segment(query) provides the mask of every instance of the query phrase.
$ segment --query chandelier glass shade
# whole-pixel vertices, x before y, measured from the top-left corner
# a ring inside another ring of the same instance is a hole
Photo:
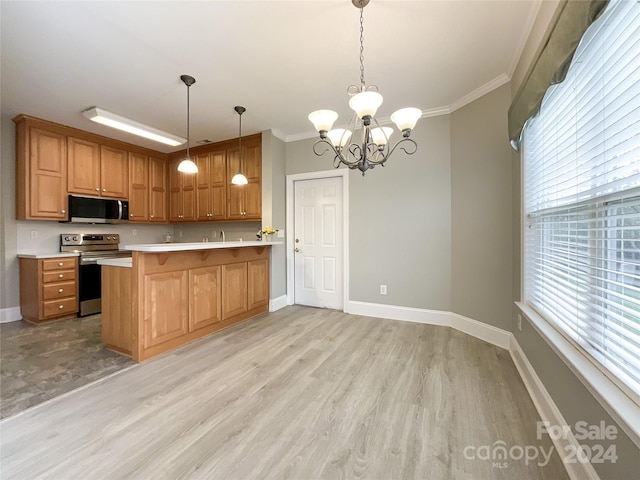
[[[188,75],[181,75],[180,78],[187,87],[187,151],[186,156],[179,164],[177,168],[179,172],[190,174],[194,174],[198,172],[198,167],[193,161],[190,156],[190,105],[189,90],[191,86],[196,82],[194,78]]]
[[[384,165],[397,147],[412,156],[417,150],[417,143],[410,138],[411,132],[422,113],[420,109],[411,107],[397,110],[390,117],[402,134],[402,138],[390,148],[389,141],[394,129],[381,126],[375,116],[384,99],[375,85],[366,86],[364,78],[364,27],[363,10],[370,0],[352,0],[353,5],[360,9],[360,86],[352,85],[347,89],[350,96],[349,105],[354,113],[347,127],[343,129],[331,129],[339,115],[333,110],[316,110],[308,116],[321,137],[313,146],[314,153],[319,156],[329,151],[334,155],[334,168],[344,165],[351,169],[359,169],[363,174],[378,165]],[[355,130],[361,126],[360,143],[349,143]]]

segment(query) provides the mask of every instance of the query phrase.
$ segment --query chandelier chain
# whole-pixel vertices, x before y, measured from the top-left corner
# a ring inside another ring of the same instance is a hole
[[[363,92],[365,90],[364,69],[364,24],[363,13],[364,9],[362,6],[360,9],[360,73],[361,87]]]

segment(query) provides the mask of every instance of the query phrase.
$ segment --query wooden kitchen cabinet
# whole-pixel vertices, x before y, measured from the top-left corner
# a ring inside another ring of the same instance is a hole
[[[149,221],[162,223],[168,221],[167,179],[167,163],[165,159],[151,156],[148,157],[149,171]]]
[[[222,319],[225,320],[231,317],[242,314],[248,310],[247,293],[247,262],[235,263],[222,266],[222,302],[223,306],[222,315]]]
[[[260,220],[262,212],[262,187],[261,183],[262,171],[261,148],[261,137],[254,135],[242,143],[242,173],[247,177],[248,185],[232,185],[231,180],[239,170],[238,147],[227,148],[227,219],[238,220]]]
[[[191,222],[196,221],[196,174],[186,174],[178,171],[177,167],[183,157],[179,155],[172,157],[170,164],[169,181],[170,185],[169,190],[170,216],[170,221],[175,222]]]
[[[149,161],[148,156],[134,153],[129,153],[129,221],[134,222],[145,222],[149,220]]]
[[[67,138],[63,132],[50,128],[47,123],[21,114],[13,120],[16,125],[16,220],[52,220],[59,221],[68,219],[67,208]]]
[[[188,333],[189,329],[188,272],[183,270],[157,273],[146,275],[144,279],[144,310],[146,314],[143,322],[149,327],[144,329],[144,344],[145,348],[153,347],[180,337]]]
[[[57,257],[44,259],[32,258],[19,258],[20,284],[20,306],[23,319],[31,322],[38,323],[75,316],[78,311],[78,288],[77,279],[78,261],[77,257]]]
[[[191,331],[217,323],[222,321],[221,302],[221,293],[222,289],[221,274],[221,267],[216,265],[207,267],[195,268],[189,270],[189,291],[190,297],[189,320],[189,330]]]
[[[129,186],[128,181],[129,174],[128,165],[128,152],[122,149],[97,143],[83,138],[68,137],[68,191],[75,194],[107,197],[122,199],[128,199]]]
[[[269,260],[265,258],[247,262],[247,306],[248,310],[252,310],[261,306],[268,306],[269,300],[269,280],[270,276],[269,267]]]
[[[225,220],[226,214],[226,149],[220,149],[213,151],[199,154],[194,157],[194,161],[198,167],[198,173],[196,174],[197,190],[197,221]]]
[[[67,137],[68,165],[68,191],[76,194],[97,196],[100,195],[100,144],[79,138],[71,137]]]

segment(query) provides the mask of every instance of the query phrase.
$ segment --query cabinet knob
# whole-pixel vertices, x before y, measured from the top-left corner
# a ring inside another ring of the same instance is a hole
[[[96,187],[95,190],[98,191],[100,190],[99,187]]]
[[[58,264],[59,266],[63,266],[65,264],[63,262],[59,262]]]
[[[103,188],[102,191],[105,192],[106,192],[106,188]]]
[[[63,292],[63,288],[59,288],[58,293],[62,293]]]
[[[130,213],[130,217],[133,217],[133,213]]]
[[[60,310],[64,308],[64,306],[63,305],[59,305],[59,307],[58,307]]]
[[[154,217],[153,213],[151,216],[150,214],[150,218],[154,218]]]
[[[63,274],[59,274],[59,278],[64,278],[64,275]]]
[[[64,210],[61,210],[61,213],[64,213],[62,214],[66,213],[66,210],[62,209]]]

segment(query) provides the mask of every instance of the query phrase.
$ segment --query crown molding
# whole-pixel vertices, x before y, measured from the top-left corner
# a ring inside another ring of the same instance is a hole
[[[474,101],[510,81],[510,77],[503,73],[466,95],[455,101],[449,106],[451,113]]]

